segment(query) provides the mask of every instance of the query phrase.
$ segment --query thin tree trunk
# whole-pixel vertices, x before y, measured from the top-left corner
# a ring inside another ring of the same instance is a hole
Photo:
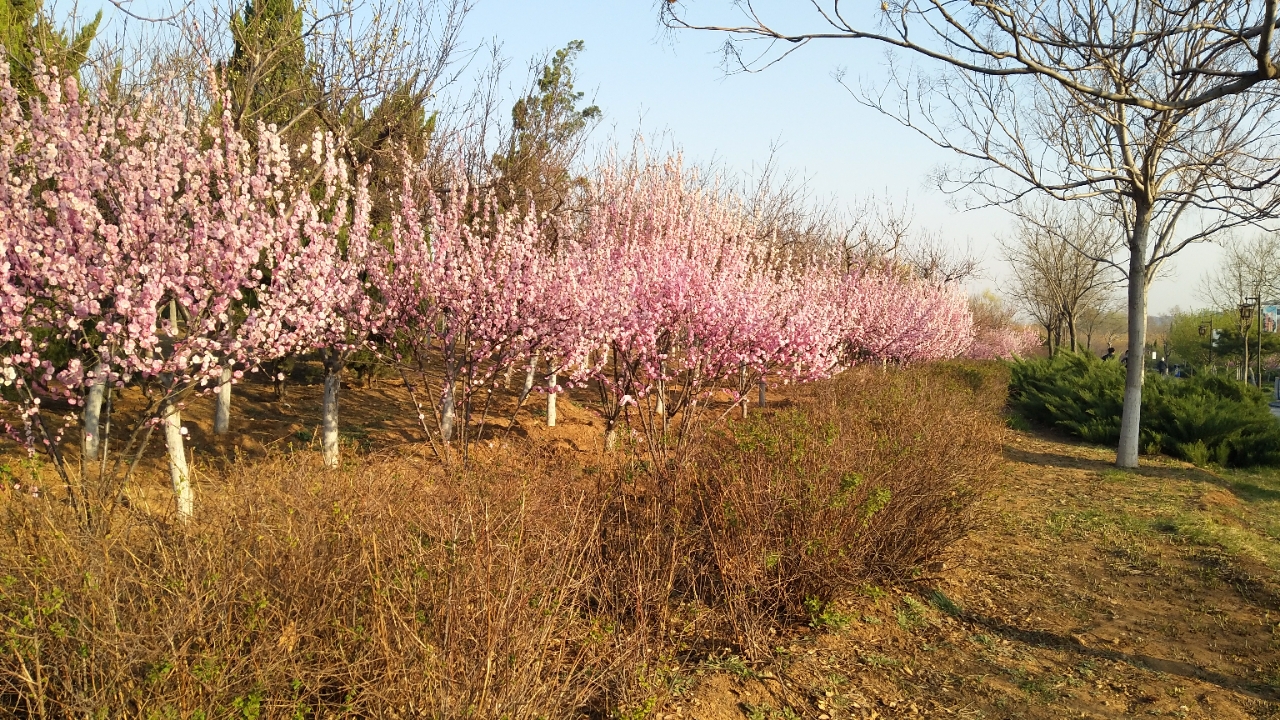
[[[531,392],[534,384],[539,357],[536,353],[530,360],[525,379],[518,399],[517,406],[523,404]]]
[[[331,350],[326,352],[324,363],[326,373],[324,380],[322,403],[322,454],[324,465],[329,468],[338,468],[340,461],[339,430],[339,393],[341,382],[341,374],[344,364],[337,352]]]
[[[557,374],[554,370],[549,376],[549,386],[547,402],[547,427],[555,427],[557,418],[557,395],[558,383]]]
[[[444,361],[444,376],[442,383],[440,426],[442,440],[447,444],[451,441],[455,425],[456,413],[455,384],[456,386],[455,370],[451,359],[446,357]]]
[[[758,383],[758,405],[760,408],[764,408],[766,404],[766,384],[763,378],[761,378]]]
[[[194,500],[185,453],[180,411],[173,399],[166,399],[161,410],[161,419],[164,427],[171,481],[176,500],[177,518],[184,523],[192,517]]]
[[[1243,355],[1242,378],[1245,385],[1250,384],[1249,379],[1250,372],[1249,337],[1249,332],[1250,328],[1245,324],[1242,329],[1243,347]]]
[[[656,413],[659,417],[663,435],[665,436],[668,430],[668,420],[666,402],[665,367],[665,363],[659,363],[659,378],[657,384],[657,390]]]
[[[232,391],[232,383],[233,371],[229,363],[222,371],[219,385],[216,394],[213,430],[215,434],[222,435],[228,433]]]
[[[1069,314],[1065,316],[1068,330],[1070,351],[1074,354],[1078,349],[1074,314]]]
[[[106,380],[106,369],[102,362],[98,362],[94,368],[94,381],[90,388],[86,402],[84,416],[85,435],[83,441],[83,455],[88,460],[97,460],[100,443],[100,416],[104,396]]]
[[[742,388],[742,395],[739,399],[741,406],[740,410],[741,414],[741,419],[747,419],[748,413],[748,394],[747,371],[745,366],[740,366],[740,376],[739,387]]]
[[[1128,280],[1128,358],[1119,443],[1116,463],[1118,467],[1137,468],[1139,463],[1140,421],[1145,362],[1146,306],[1147,282],[1145,263],[1146,249],[1150,227],[1150,209],[1139,208],[1130,243],[1130,256]]]

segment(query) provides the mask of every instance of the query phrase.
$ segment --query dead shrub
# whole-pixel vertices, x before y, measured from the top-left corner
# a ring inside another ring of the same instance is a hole
[[[980,366],[936,366],[909,370],[864,369],[792,392],[792,404],[727,426],[699,448],[686,471],[659,478],[632,461],[592,468],[522,444],[517,452],[450,473],[422,460],[373,458],[335,473],[322,470],[308,454],[233,466],[186,528],[135,510],[106,535],[84,535],[65,504],[15,493],[4,499],[0,545],[0,709],[20,717],[355,717],[512,718],[601,716],[662,703],[664,671],[678,654],[737,645],[751,655],[766,651],[767,628],[797,620],[841,593],[872,579],[901,578],[934,558],[974,523],[973,507],[998,459],[1003,385]]]
[[[214,716],[260,717],[399,716],[524,718],[573,715],[604,694],[639,646],[613,622],[590,612],[600,494],[576,481],[579,469],[524,459],[519,468],[492,466],[463,475],[430,477],[425,464],[379,461],[336,474],[287,458],[231,476],[220,507],[205,507],[203,520],[186,531],[162,522],[136,521],[103,538],[76,535],[53,503],[9,503],[0,607],[6,643],[0,699],[6,709],[25,717]]]
[[[867,581],[901,579],[923,568],[975,524],[974,502],[985,492],[998,462],[1003,430],[999,415],[1004,393],[1000,371],[970,363],[891,371],[863,367],[805,389],[794,405],[732,424],[701,452],[689,482],[684,565],[680,582],[718,612],[728,632],[751,652],[767,652],[765,628],[804,617],[842,593]]]

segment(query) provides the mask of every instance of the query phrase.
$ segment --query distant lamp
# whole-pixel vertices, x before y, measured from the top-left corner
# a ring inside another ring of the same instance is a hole
[[[1198,334],[1202,337],[1207,336],[1209,328],[1209,323],[1200,323],[1198,330]]]
[[[1252,319],[1254,312],[1254,304],[1250,303],[1242,303],[1239,307],[1239,311],[1241,320],[1247,323]]]

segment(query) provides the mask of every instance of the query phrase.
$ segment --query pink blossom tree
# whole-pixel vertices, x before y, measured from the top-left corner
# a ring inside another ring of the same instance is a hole
[[[533,212],[501,211],[489,196],[474,193],[464,181],[444,190],[431,187],[421,172],[407,172],[399,198],[399,211],[392,220],[387,268],[377,275],[378,292],[386,304],[386,313],[397,320],[395,339],[402,350],[400,360],[408,360],[427,388],[430,361],[438,356],[441,381],[430,405],[444,453],[456,434],[465,453],[470,436],[470,420],[483,393],[481,429],[487,419],[490,399],[498,381],[512,365],[536,350],[535,309],[547,299],[547,259]]]
[[[311,142],[297,149],[298,160],[308,157],[319,177],[293,187],[282,210],[280,230],[264,258],[265,279],[256,292],[244,323],[244,342],[255,349],[259,363],[292,354],[319,351],[325,371],[322,394],[321,449],[324,464],[332,469],[340,464],[339,427],[339,395],[342,372],[353,353],[369,345],[370,337],[380,331],[385,320],[383,305],[373,298],[371,276],[376,276],[385,256],[372,240],[370,220],[371,204],[366,175],[362,173],[352,181],[352,173],[338,153],[338,141],[331,135],[317,131]]]
[[[179,518],[191,517],[194,501],[183,443],[182,406],[188,395],[219,385],[229,364],[252,367],[280,341],[246,319],[240,307],[265,288],[261,261],[291,236],[293,204],[288,151],[270,129],[261,129],[255,153],[224,117],[211,124],[192,122],[181,105],[142,102],[131,109],[83,100],[74,82],[38,71],[39,96],[31,98],[29,115],[23,114],[6,72],[0,76],[0,156],[9,177],[0,200],[7,209],[0,230],[5,260],[2,374],[17,390],[3,401],[10,411],[6,428],[32,451],[42,446],[63,479],[72,502],[88,510],[88,500],[113,502],[157,426],[163,426]],[[84,414],[84,438],[95,442],[98,456],[96,498],[88,498],[86,452],[76,473],[58,447],[62,431],[77,419],[65,412],[60,423],[45,409],[52,406],[77,407],[102,397],[101,428],[97,412]],[[148,403],[109,466],[112,396],[128,385],[140,387]]]
[[[845,345],[853,358],[903,363],[912,363],[951,358],[963,354],[971,345],[973,319],[965,296],[956,287],[915,278],[904,272],[896,272],[892,269],[854,268],[847,274],[843,292],[844,306],[849,318]]]

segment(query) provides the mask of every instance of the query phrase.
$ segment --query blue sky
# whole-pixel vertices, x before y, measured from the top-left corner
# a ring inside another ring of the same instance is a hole
[[[626,142],[638,128],[649,138],[664,136],[677,143],[694,162],[717,160],[733,169],[746,170],[767,160],[771,146],[778,145],[780,165],[808,177],[814,193],[850,204],[872,193],[914,206],[917,229],[939,231],[953,243],[969,243],[984,262],[984,278],[973,286],[999,289],[1009,272],[1000,260],[996,237],[1009,232],[1008,218],[1001,210],[953,211],[945,197],[926,183],[930,171],[955,159],[915,133],[857,103],[831,75],[843,67],[850,82],[876,83],[885,77],[883,49],[871,43],[836,41],[809,45],[761,74],[727,76],[720,67],[721,35],[688,31],[669,33],[658,26],[653,0],[478,0],[464,27],[464,39],[470,49],[497,41],[511,64],[504,83],[511,98],[525,85],[527,61],[578,38],[587,45],[577,64],[578,86],[601,107],[605,119],[592,138],[596,143]],[[1200,305],[1195,291],[1205,270],[1216,265],[1220,250],[1213,246],[1195,246],[1184,252],[1151,288],[1151,314]],[[178,0],[143,0],[133,7],[171,4]],[[728,7],[728,2],[706,2],[708,6]],[[762,0],[775,8],[785,0]],[[807,3],[791,0],[790,7],[806,7]],[[108,22],[114,9],[107,5]]]

